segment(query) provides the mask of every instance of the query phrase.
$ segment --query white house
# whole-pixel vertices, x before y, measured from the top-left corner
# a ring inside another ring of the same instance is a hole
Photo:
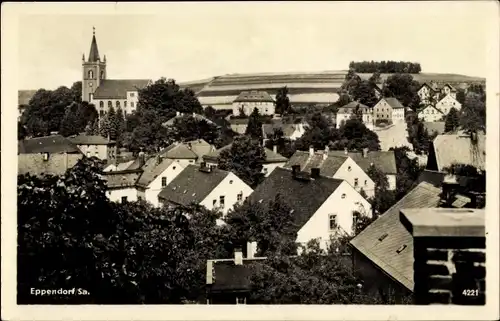
[[[137,201],[137,194],[136,183],[142,172],[142,170],[138,169],[136,170],[114,171],[107,172],[103,172],[101,175],[102,179],[106,182],[107,189],[106,190],[106,195],[111,201],[116,202],[124,202],[131,201],[129,202]]]
[[[115,159],[117,154],[116,145],[114,141],[108,139],[101,136],[93,135],[85,135],[81,134],[67,138],[73,143],[80,149],[82,153],[88,157],[92,157],[94,156],[102,160],[106,160],[111,161]]]
[[[425,122],[434,122],[441,121],[444,115],[441,111],[434,106],[429,104],[424,108],[418,112],[418,117],[419,119],[424,121]]]
[[[274,146],[272,151],[268,148],[264,148],[265,155],[265,159],[262,163],[263,168],[261,172],[267,176],[277,167],[283,166],[287,163],[288,159],[282,155],[278,154],[276,146]],[[230,144],[203,156],[203,159],[207,166],[216,167],[218,166],[218,159],[222,151],[226,150],[231,148],[232,144]]]
[[[190,164],[202,163],[203,156],[215,150],[214,146],[209,144],[201,138],[200,139],[187,142],[176,142],[167,147],[159,152],[162,157],[175,160],[178,163],[183,165],[184,167]]]
[[[417,93],[422,103],[427,104],[433,103],[438,98],[439,94],[439,92],[435,84],[431,83],[424,83],[420,88]]]
[[[137,196],[139,200],[143,199],[149,202],[155,206],[159,206],[158,195],[162,189],[175,179],[179,173],[181,173],[185,166],[185,164],[179,163],[172,159],[164,158],[160,155],[156,155],[146,161],[144,166],[142,168],[143,171],[136,184],[137,192]]]
[[[232,107],[234,116],[240,116],[240,111],[243,111],[248,117],[256,107],[261,115],[274,115],[275,111],[275,102],[273,98],[265,91],[242,91],[239,95],[233,102]]]
[[[451,108],[455,108],[458,112],[461,109],[462,105],[450,94],[449,94],[444,97],[437,103],[435,107],[445,115],[447,115],[451,109]],[[447,88],[449,87],[444,87]]]
[[[335,155],[333,151],[331,154],[327,146],[324,151],[315,151],[312,147],[308,152],[302,151],[296,151],[289,160],[283,167],[291,170],[293,166],[299,166],[298,169],[306,171],[310,171],[311,168],[316,167],[320,169],[322,176],[345,180],[347,182],[357,191],[361,193],[361,189],[369,197],[374,197],[374,182],[362,168],[347,154],[341,155]]]
[[[290,207],[293,216],[294,224],[297,228],[297,242],[303,244],[313,239],[318,239],[322,248],[326,249],[331,238],[343,235],[353,235],[355,223],[357,219],[355,211],[371,217],[371,206],[367,200],[348,183],[345,180],[323,177],[319,168],[311,168],[311,172],[304,172],[295,167],[291,170],[282,168],[275,169],[265,181],[258,186],[248,199],[251,203],[267,205],[279,196],[283,203]]]
[[[158,195],[160,203],[170,206],[182,205],[186,206],[192,203],[198,204],[203,206],[210,210],[217,210],[225,214],[237,204],[243,202],[254,190],[234,174],[230,172],[221,170],[210,166],[206,166],[202,162],[201,166],[189,165],[168,184]]]
[[[358,102],[351,102],[343,106],[338,109],[336,117],[336,123],[338,128],[349,119],[353,117],[355,111],[357,111],[359,115],[361,115],[362,122],[369,128],[372,129],[373,127],[373,112],[372,108]]]
[[[394,123],[399,122],[405,122],[405,107],[401,104],[399,100],[393,97],[384,97],[386,98],[381,98],[373,108],[373,115],[375,120],[389,120]]]
[[[268,140],[273,138],[275,130],[281,130],[283,133],[283,137],[291,140],[295,140],[303,136],[305,132],[305,127],[307,124],[301,122],[296,124],[289,124],[278,122],[271,124],[263,124],[262,127],[263,135],[263,139],[264,143]]]

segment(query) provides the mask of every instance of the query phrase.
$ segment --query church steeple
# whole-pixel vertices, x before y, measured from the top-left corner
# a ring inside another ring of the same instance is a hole
[[[96,62],[100,61],[100,57],[99,55],[97,43],[95,35],[95,27],[93,27],[93,35],[88,62]]]

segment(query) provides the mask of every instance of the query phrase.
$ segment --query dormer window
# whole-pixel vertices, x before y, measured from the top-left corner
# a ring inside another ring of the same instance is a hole
[[[49,157],[49,153],[44,153],[43,155],[43,159],[44,161],[48,161]]]

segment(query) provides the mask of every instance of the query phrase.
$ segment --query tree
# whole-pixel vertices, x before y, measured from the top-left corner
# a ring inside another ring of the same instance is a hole
[[[89,122],[85,128],[85,134],[88,135],[94,136],[95,135],[99,135],[99,119],[97,118],[93,121],[89,121]]]
[[[241,136],[236,137],[230,148],[223,150],[220,154],[218,162],[218,167],[224,170],[231,171],[248,185],[253,188],[259,184],[263,178],[262,170],[263,166],[262,164],[265,159],[265,151],[258,141],[253,140],[248,136]]]
[[[60,125],[59,133],[64,136],[69,136],[78,134],[79,132],[78,124],[79,120],[78,116],[76,112],[76,104],[72,104],[74,105],[71,105],[66,108],[66,112],[61,122],[61,127]]]
[[[411,159],[406,155],[410,150],[407,146],[403,147],[390,148],[394,153],[396,161],[397,172],[396,181],[396,191],[395,200],[397,201],[405,195],[412,189],[413,189],[418,182],[418,179],[424,168],[418,164],[417,159]]]
[[[372,206],[373,212],[373,216],[376,217],[381,214],[388,210],[395,202],[395,198],[393,192],[389,190],[389,183],[386,175],[379,169],[375,166],[371,165],[366,174],[374,181],[375,185],[375,190],[374,197],[369,200]]]
[[[366,148],[372,151],[376,151],[380,150],[380,142],[377,134],[367,128],[365,124],[360,120],[356,118],[352,118],[347,120],[343,125],[341,125],[338,131],[337,137],[329,147],[335,150],[341,150],[346,148],[349,150],[356,150],[360,151]]]
[[[462,129],[466,132],[475,132],[486,131],[486,108],[485,103],[481,94],[469,93],[466,98],[463,106],[461,110],[460,123]]]
[[[204,110],[204,114],[208,119],[213,120],[215,119],[216,114],[216,110],[211,106],[207,106]]]
[[[368,81],[364,80],[355,83],[355,85],[351,86],[349,93],[353,100],[357,101],[365,105],[372,107],[377,103],[378,99],[375,93],[375,83]]]
[[[195,118],[190,115],[187,115],[180,118],[175,119],[173,129],[173,138],[177,141],[188,141],[198,139],[203,139],[209,143],[209,144],[213,144],[217,139],[219,135],[219,131],[216,125],[210,123],[203,119],[199,120]]]
[[[320,112],[316,112],[310,117],[306,120],[308,124],[305,129],[303,136],[296,140],[295,145],[296,149],[301,150],[308,150],[311,145],[316,149],[324,149],[331,141],[336,139],[336,131],[333,127],[333,125],[330,120],[324,117]]]
[[[82,82],[80,81],[76,81],[78,82],[74,82],[70,89],[72,93],[73,98],[72,96],[73,101],[78,102],[78,103],[82,102]]]
[[[402,74],[398,73],[388,77],[383,88],[382,92],[385,97],[394,97],[398,99],[401,103],[404,106],[412,108],[414,111],[420,104],[420,99],[417,93],[420,86],[418,82],[414,80],[412,75],[408,74]]]
[[[466,95],[465,90],[464,90],[460,88],[457,91],[456,96],[456,100],[463,106],[465,102]]]
[[[445,118],[445,132],[450,132],[454,131],[459,128],[460,123],[459,114],[457,110],[453,107],[449,110],[449,112]]]
[[[279,114],[284,115],[288,113],[291,107],[290,101],[288,95],[289,91],[287,87],[285,86],[278,90],[276,97],[276,101],[275,103],[276,107],[275,109],[275,113]]]
[[[409,143],[412,144],[414,151],[418,154],[424,154],[428,152],[429,146],[432,139],[427,130],[424,126],[421,120],[418,119],[418,117],[414,117],[407,123],[408,139]]]
[[[369,82],[373,84],[374,85],[375,85],[381,82],[381,75],[379,71],[377,71],[373,73],[369,79]]]
[[[262,125],[263,123],[261,117],[257,108],[255,108],[249,117],[248,125],[244,134],[249,136],[253,139],[258,139],[256,140],[262,141],[263,137],[262,129]]]
[[[25,127],[21,124],[22,123],[18,121],[17,131],[18,133],[18,140],[21,140],[25,138],[26,136],[26,131]]]

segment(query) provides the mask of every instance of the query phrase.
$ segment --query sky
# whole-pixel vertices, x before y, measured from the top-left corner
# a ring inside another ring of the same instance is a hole
[[[172,78],[179,82],[194,80],[232,73],[346,70],[350,61],[375,60],[397,60],[420,62],[423,72],[456,73],[472,76],[487,76],[486,56],[492,39],[487,31],[491,24],[491,11],[497,7],[476,2],[440,2],[400,3],[392,2],[292,2],[270,3],[262,2],[174,3],[62,4],[42,5],[26,4],[18,18],[17,35],[18,89],[53,89],[62,85],[69,86],[80,79],[82,54],[88,55],[94,26],[101,58],[107,56],[107,74],[110,79]]]

